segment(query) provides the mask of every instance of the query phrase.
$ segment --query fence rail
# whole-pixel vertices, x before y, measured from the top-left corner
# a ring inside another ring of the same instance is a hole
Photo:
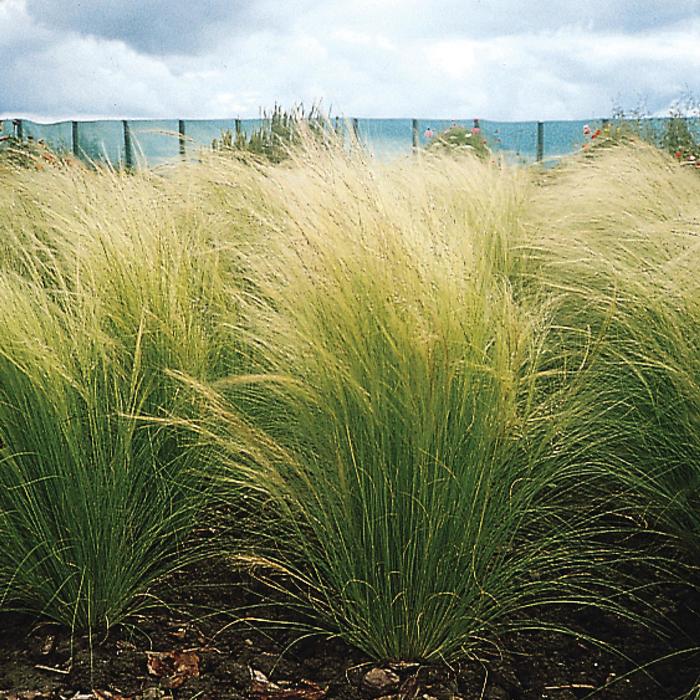
[[[40,141],[57,151],[69,153],[86,160],[108,162],[115,166],[128,168],[151,166],[181,158],[195,157],[226,130],[249,135],[266,123],[266,119],[194,120],[132,120],[74,121],[43,124],[23,119],[0,120],[0,141],[10,135],[24,141]],[[335,117],[334,130],[356,137],[380,160],[418,150],[428,142],[432,134],[436,134],[453,125],[479,130],[492,150],[504,152],[507,158],[518,162],[552,161],[581,147],[590,134],[608,122],[606,118],[570,121],[500,122],[487,120],[401,119],[358,119],[341,120]],[[642,121],[647,129],[662,131],[669,118],[650,118]],[[688,119],[691,129],[700,139],[700,119]]]

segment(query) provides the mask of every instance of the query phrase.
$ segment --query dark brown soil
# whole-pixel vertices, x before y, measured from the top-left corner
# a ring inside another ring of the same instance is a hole
[[[0,616],[0,698],[7,699],[154,700],[165,698],[200,700],[255,698],[259,700],[347,700],[383,696],[385,700],[402,698],[484,700],[573,700],[590,696],[615,700],[666,700],[687,694],[700,675],[700,653],[687,650],[700,645],[700,592],[697,587],[667,586],[659,590],[656,612],[678,628],[670,638],[659,638],[646,629],[610,615],[583,610],[561,611],[549,620],[565,627],[584,630],[621,652],[614,653],[576,636],[540,631],[514,634],[501,640],[501,650],[479,660],[466,660],[454,667],[373,662],[338,639],[307,638],[293,643],[295,634],[281,630],[262,631],[236,619],[238,615],[202,612],[236,608],[239,615],[246,607],[253,616],[255,596],[235,572],[219,565],[179,574],[173,584],[179,598],[178,608],[156,610],[134,620],[134,627],[113,630],[107,638],[90,642],[85,636],[72,639],[66,630],[17,615]]]

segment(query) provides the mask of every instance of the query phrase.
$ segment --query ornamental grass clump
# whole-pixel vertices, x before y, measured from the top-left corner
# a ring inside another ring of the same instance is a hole
[[[537,240],[530,258],[544,286],[554,291],[559,299],[554,317],[563,330],[559,341],[563,353],[580,365],[582,380],[599,406],[601,420],[593,430],[605,438],[599,459],[604,487],[621,488],[619,509],[635,516],[639,523],[670,535],[696,558],[700,553],[700,305],[700,183],[695,175],[653,147],[638,145],[633,148],[613,148],[587,161],[573,161],[554,172],[532,201],[529,212]]]
[[[236,344],[225,324],[235,320],[235,309],[226,291],[232,272],[210,220],[185,193],[171,191],[167,182],[148,175],[125,178],[115,173],[81,170],[50,174],[14,173],[16,188],[3,204],[14,216],[3,224],[14,244],[6,247],[0,266],[0,476],[0,607],[28,610],[82,630],[101,631],[148,603],[154,582],[202,553],[191,537],[211,493],[201,475],[212,451],[176,425],[161,422],[172,415],[196,417],[197,401],[167,370],[182,370],[204,381],[232,371]]]
[[[229,450],[229,481],[258,506],[238,556],[286,595],[287,603],[313,617],[317,629],[338,634],[375,658],[450,659],[482,649],[507,629],[545,624],[528,618],[530,607],[554,602],[607,605],[605,575],[611,570],[607,551],[593,540],[600,523],[583,497],[589,479],[587,449],[595,437],[580,433],[590,405],[578,405],[562,374],[546,369],[553,361],[547,307],[531,308],[517,300],[510,283],[512,246],[520,237],[516,215],[529,185],[519,172],[471,160],[438,159],[380,170],[342,154],[320,154],[267,175],[270,197],[284,202],[285,215],[268,249],[247,259],[257,289],[245,299],[246,332],[258,367],[253,375],[226,378],[209,389],[210,429]]]

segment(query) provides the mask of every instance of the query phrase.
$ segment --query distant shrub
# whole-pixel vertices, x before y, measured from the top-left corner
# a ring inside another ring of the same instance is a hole
[[[476,126],[471,129],[455,124],[454,124],[431,138],[427,145],[427,149],[431,151],[437,151],[451,153],[457,153],[464,152],[471,153],[482,159],[487,158],[491,153],[485,138],[482,135],[480,129]]]
[[[14,136],[7,136],[0,144],[0,162],[18,167],[41,170],[49,166],[54,166],[66,162],[66,154],[53,150],[42,140],[35,140],[31,138],[27,140],[21,140]]]
[[[614,107],[612,120],[603,124],[601,128],[593,130],[585,125],[583,150],[597,149],[620,144],[627,144],[639,141],[650,143],[670,154],[684,165],[700,168],[700,152],[699,133],[692,128],[693,120],[700,121],[700,107],[695,99],[690,96],[686,96],[671,107],[668,117],[662,121],[654,121],[644,109],[639,107],[628,113],[620,107]]]
[[[678,161],[700,169],[700,143],[690,127],[689,119],[681,113],[679,109],[674,109],[666,123],[664,131],[661,137],[661,144],[663,148],[674,156]]]
[[[308,132],[312,137],[322,140],[330,138],[335,133],[330,127],[330,119],[321,114],[320,109],[314,105],[307,115],[302,107],[295,107],[288,111],[276,104],[272,113],[263,115],[263,124],[248,135],[237,127],[236,133],[224,129],[219,139],[212,140],[212,150],[220,152],[236,152],[253,154],[273,163],[278,163],[288,158],[293,150],[301,146],[304,132]]]

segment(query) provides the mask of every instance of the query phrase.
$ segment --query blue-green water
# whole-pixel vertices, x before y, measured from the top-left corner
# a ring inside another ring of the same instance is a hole
[[[179,157],[178,121],[174,120],[130,120],[129,124],[134,162],[142,166],[163,164]],[[384,160],[410,153],[412,149],[413,132],[411,119],[358,119],[357,124],[359,138],[377,159]],[[124,128],[121,121],[100,121],[78,122],[78,136],[77,151],[84,159],[106,162],[119,166],[125,162]],[[527,163],[536,160],[537,142],[537,122],[501,122],[480,120],[481,132],[492,149],[503,152],[510,161]],[[594,130],[602,125],[602,119],[544,122],[543,154],[545,161],[554,162],[557,158],[579,149],[585,140],[583,129],[587,123]],[[235,130],[235,120],[185,120],[185,144],[188,157],[195,157],[204,149],[211,148],[212,140],[220,137],[224,130]],[[43,141],[57,150],[70,151],[74,148],[71,122],[43,124],[22,120],[23,137]],[[419,120],[418,129],[419,144],[423,145],[427,142],[426,131],[438,133],[455,123],[471,129],[473,120],[425,120]],[[240,121],[241,129],[248,134],[262,125],[260,118]],[[14,133],[16,128],[11,120],[0,120],[1,127],[0,136]],[[655,119],[648,122],[657,128],[663,125],[664,119]],[[351,121],[343,124],[346,134],[351,127]],[[694,123],[693,128],[698,130],[698,124]]]

